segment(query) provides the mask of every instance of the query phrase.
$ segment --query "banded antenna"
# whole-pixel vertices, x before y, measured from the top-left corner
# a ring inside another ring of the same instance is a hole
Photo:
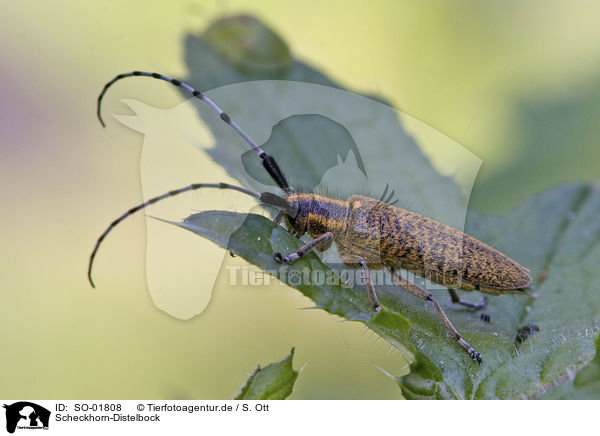
[[[134,71],[117,75],[105,85],[97,100],[97,116],[102,126],[106,127],[101,115],[101,105],[104,95],[111,86],[118,81],[125,78],[139,76],[148,77],[165,81],[170,83],[187,91],[194,97],[198,98],[206,103],[217,112],[221,119],[230,126],[246,141],[262,160],[263,166],[268,173],[281,189],[288,193],[293,192],[274,158],[261,149],[238,125],[235,121],[209,98],[200,91],[181,81],[159,73],[139,71]]]
[[[94,260],[97,253],[102,242],[113,229],[117,225],[130,216],[143,209],[157,202],[180,194],[186,192],[203,188],[225,189],[234,190],[255,198],[261,202],[270,205],[291,216],[295,216],[296,211],[293,206],[284,198],[270,192],[258,193],[242,187],[225,183],[196,183],[185,187],[170,191],[150,199],[128,210],[112,222],[99,237],[90,256],[88,268],[88,279],[92,287],[96,288],[92,278],[92,269]]]
[[[193,97],[199,98],[213,108],[219,115],[222,120],[233,128],[252,148],[262,160],[263,166],[272,178],[283,191],[289,194],[293,192],[273,157],[269,155],[263,150],[223,111],[211,100],[202,93],[185,83],[167,76],[157,73],[137,71],[119,74],[105,85],[97,100],[97,114],[99,121],[105,127],[101,114],[101,103],[108,88],[118,81],[127,77],[142,76],[149,77],[165,81],[182,88],[191,93]],[[293,217],[296,213],[295,206],[291,204],[284,198],[270,192],[258,193],[245,188],[225,183],[197,183],[159,195],[130,209],[112,222],[99,237],[90,256],[88,270],[88,279],[92,287],[95,287],[92,277],[93,262],[101,244],[108,234],[120,223],[128,217],[154,203],[186,192],[203,188],[211,188],[235,190],[256,198],[263,203],[276,207],[280,212]]]

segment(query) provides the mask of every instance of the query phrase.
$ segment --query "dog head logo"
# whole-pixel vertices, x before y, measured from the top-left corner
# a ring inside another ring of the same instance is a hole
[[[22,429],[48,429],[51,412],[43,407],[31,402],[22,401],[7,405],[2,405],[6,410],[6,428],[9,433],[14,433],[17,428]]]

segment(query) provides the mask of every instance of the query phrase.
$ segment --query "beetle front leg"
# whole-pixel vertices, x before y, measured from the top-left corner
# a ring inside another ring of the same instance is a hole
[[[319,246],[326,244],[333,238],[333,234],[330,232],[328,232],[316,238],[300,248],[295,252],[289,255],[285,256],[278,252],[274,253],[273,256],[276,261],[283,263],[290,263],[294,262],[308,253]]]
[[[283,217],[283,212],[279,211],[278,211],[276,215],[273,219],[272,221],[273,223],[278,225],[281,221]]]

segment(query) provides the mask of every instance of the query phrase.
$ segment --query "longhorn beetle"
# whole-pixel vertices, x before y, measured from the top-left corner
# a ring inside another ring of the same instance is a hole
[[[101,102],[108,88],[125,77],[143,76],[165,81],[182,88],[214,109],[223,121],[232,127],[258,155],[266,171],[283,191],[281,196],[268,192],[258,193],[245,188],[224,183],[197,183],[162,194],[132,208],[113,221],[98,239],[89,259],[88,278],[93,288],[92,271],[93,261],[100,245],[109,232],[124,219],[138,211],[161,200],[189,191],[205,188],[229,189],[241,192],[277,209],[274,222],[279,223],[283,217],[288,230],[298,238],[308,232],[314,239],[292,254],[273,253],[274,259],[282,263],[292,263],[313,250],[323,251],[335,242],[342,261],[349,266],[362,268],[369,299],[374,311],[382,310],[368,269],[388,268],[396,284],[421,299],[431,302],[448,332],[469,354],[475,361],[481,363],[481,355],[463,339],[432,294],[422,287],[402,277],[398,270],[403,269],[420,273],[447,287],[453,303],[476,309],[484,307],[485,299],[478,303],[463,301],[454,290],[478,291],[494,295],[509,293],[524,294],[532,286],[529,270],[494,248],[454,228],[421,215],[366,196],[352,195],[346,201],[312,193],[295,192],[289,185],[274,158],[261,149],[232,119],[204,94],[183,82],[158,73],[134,71],[118,75],[105,85],[97,100],[97,115],[103,127],[105,126],[101,116]]]

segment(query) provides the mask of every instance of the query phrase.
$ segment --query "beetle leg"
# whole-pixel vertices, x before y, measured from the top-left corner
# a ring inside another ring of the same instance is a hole
[[[282,211],[278,211],[276,215],[272,221],[273,223],[278,224],[280,223],[283,217],[283,213]]]
[[[273,256],[276,261],[283,263],[291,263],[297,260],[302,257],[306,254],[314,249],[320,244],[326,244],[329,240],[333,238],[333,234],[330,232],[328,232],[316,238],[300,248],[295,252],[289,255],[285,256],[278,252],[274,253]]]
[[[330,248],[333,243],[333,238],[330,238],[319,243],[315,248],[320,251],[322,252]]]
[[[362,268],[366,283],[367,292],[371,303],[374,310],[377,312],[381,311],[381,307],[376,294],[368,266],[367,266],[366,262],[363,258],[356,256]]]
[[[360,265],[362,268],[363,275],[365,279],[366,288],[369,299],[374,310],[377,312],[381,311],[381,306],[378,300],[374,286],[371,278],[370,271],[364,258],[357,255],[347,254],[340,254],[343,262],[348,265],[355,266]]]
[[[479,363],[482,361],[481,355],[467,342],[463,339],[451,322],[435,298],[428,291],[417,285],[403,278],[392,269],[392,276],[397,285],[423,300],[430,301],[433,305],[446,328],[451,335],[453,339],[457,341],[469,354],[473,359]]]
[[[486,305],[486,300],[484,296],[481,301],[478,303],[472,303],[461,299],[457,293],[455,289],[450,288],[448,289],[451,299],[452,303],[457,304],[463,305],[463,306],[475,309],[481,309],[485,307]]]

